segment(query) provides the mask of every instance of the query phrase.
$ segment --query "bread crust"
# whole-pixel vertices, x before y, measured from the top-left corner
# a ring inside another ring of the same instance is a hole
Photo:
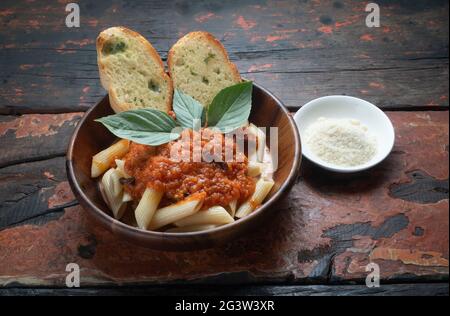
[[[220,50],[224,55],[227,61],[227,63],[231,70],[233,75],[233,79],[236,81],[240,81],[242,80],[239,72],[235,64],[230,61],[228,54],[222,43],[218,40],[211,34],[207,32],[203,31],[195,31],[187,34],[178,40],[171,48],[168,53],[167,62],[170,76],[173,77],[172,71],[174,64],[174,55],[177,47],[181,45],[185,42],[193,40],[205,40]]]
[[[97,58],[101,83],[104,88],[108,91],[110,103],[111,107],[116,113],[133,109],[135,106],[132,104],[119,102],[119,101],[115,92],[111,85],[111,80],[106,73],[105,69],[106,67],[102,60],[102,51],[105,44],[112,34],[123,33],[130,37],[133,37],[140,42],[151,57],[160,67],[159,74],[168,85],[168,93],[166,99],[166,112],[170,111],[172,107],[173,87],[173,83],[169,75],[165,71],[163,62],[157,51],[155,49],[141,34],[122,26],[115,26],[107,29],[101,32],[97,38],[96,42]]]

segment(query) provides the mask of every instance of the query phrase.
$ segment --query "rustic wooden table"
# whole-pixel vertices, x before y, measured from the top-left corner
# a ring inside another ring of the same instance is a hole
[[[449,159],[448,1],[376,1],[381,7],[381,28],[368,28],[365,24],[365,2],[353,0],[269,1],[80,1],[81,28],[65,27],[65,6],[69,1],[14,1],[0,2],[0,294],[97,294],[101,293],[122,294],[146,293],[211,294],[448,294],[449,258]],[[293,111],[313,98],[334,94],[347,94],[367,99],[382,108],[394,123],[397,136],[394,150],[383,163],[369,171],[345,177],[326,172],[305,161],[302,167],[302,174],[289,196],[279,206],[279,212],[270,224],[238,240],[214,249],[183,253],[160,252],[137,247],[120,240],[101,228],[93,226],[71,193],[66,177],[64,157],[69,139],[82,114],[106,94],[99,81],[96,62],[95,39],[100,30],[113,25],[125,25],[138,31],[148,38],[164,58],[171,45],[186,32],[199,29],[210,31],[223,42],[243,75],[267,87]],[[71,262],[80,264],[82,289],[65,289],[66,265]],[[364,284],[368,262],[380,265],[381,287],[369,289]]]

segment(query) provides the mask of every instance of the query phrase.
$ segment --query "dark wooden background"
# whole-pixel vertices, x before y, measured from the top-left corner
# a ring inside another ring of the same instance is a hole
[[[447,294],[449,240],[448,181],[449,80],[448,51],[449,5],[447,0],[420,1],[378,0],[381,10],[381,28],[368,28],[365,24],[367,1],[346,0],[250,1],[80,1],[81,28],[65,27],[65,1],[3,1],[0,5],[0,284],[0,294],[190,293],[193,288],[152,287],[156,284],[203,284],[197,293],[234,293],[239,283],[239,294]],[[395,149],[385,162],[369,171],[345,177],[323,171],[306,162],[298,182],[287,199],[280,204],[280,212],[270,225],[263,227],[252,235],[215,249],[185,253],[158,252],[129,245],[91,223],[73,196],[66,180],[64,156],[70,136],[83,113],[102,98],[106,92],[100,85],[96,63],[95,38],[102,29],[115,25],[128,26],[148,38],[164,59],[169,48],[181,35],[194,30],[208,30],[222,41],[242,75],[268,88],[293,111],[313,98],[334,94],[345,94],[363,98],[382,108],[393,121],[397,135]],[[82,267],[82,290],[64,290],[65,264],[76,261]],[[365,267],[370,261],[380,264],[383,285],[379,290],[364,287]],[[228,284],[211,292],[207,284]]]

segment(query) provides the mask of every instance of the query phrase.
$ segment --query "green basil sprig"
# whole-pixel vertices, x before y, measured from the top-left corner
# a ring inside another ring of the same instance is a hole
[[[150,108],[138,109],[119,113],[101,118],[95,120],[101,123],[110,131],[115,135],[121,138],[128,139],[137,143],[155,146],[167,143],[180,137],[182,128],[199,128],[199,123],[203,126],[214,127],[223,132],[229,132],[244,125],[247,121],[251,110],[252,86],[252,82],[247,81],[223,89],[216,95],[212,102],[206,109],[197,101],[190,96],[177,89],[175,90],[173,104],[173,109],[176,115],[177,122],[164,112]]]
[[[177,127],[177,123],[167,114],[161,111],[149,108],[121,112],[113,115],[100,118],[95,120],[103,124],[111,132],[118,137],[130,140],[137,143],[156,146],[167,143],[180,137],[180,130],[173,130]]]
[[[247,81],[247,82],[240,83],[223,89],[215,96],[207,111],[207,120],[208,126],[213,126],[222,131],[231,131],[242,126],[247,122],[251,108],[252,86],[252,82]]]
[[[190,96],[183,93],[180,89],[175,89],[174,97],[173,102],[173,110],[176,115],[176,119],[181,126],[186,128],[190,128],[195,129],[198,125],[203,126],[204,124],[204,118],[203,114],[204,108],[201,104]]]

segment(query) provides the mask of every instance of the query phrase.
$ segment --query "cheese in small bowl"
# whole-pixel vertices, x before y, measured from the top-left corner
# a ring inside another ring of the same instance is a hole
[[[386,114],[376,106],[369,102],[355,97],[335,95],[322,97],[311,101],[301,107],[293,117],[298,127],[302,144],[303,154],[307,159],[324,168],[335,172],[350,173],[361,171],[373,167],[385,159],[389,154],[394,146],[395,132],[392,123]]]
[[[319,158],[329,163],[345,167],[350,167],[362,165],[368,162],[375,156],[377,149],[377,141],[375,136],[370,132],[366,126],[356,119],[347,118],[337,119],[320,117],[306,129],[305,137],[306,143],[314,154]]]

